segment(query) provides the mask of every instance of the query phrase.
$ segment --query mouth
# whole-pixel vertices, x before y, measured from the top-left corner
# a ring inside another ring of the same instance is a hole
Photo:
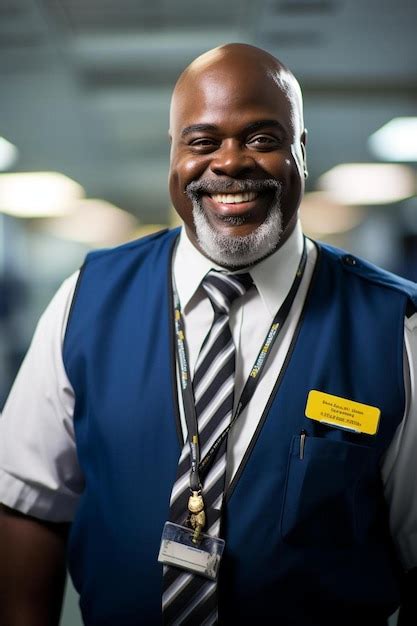
[[[202,195],[202,201],[203,205],[210,215],[212,219],[225,225],[236,226],[253,223],[254,224],[259,224],[265,219],[270,202],[271,196],[270,192],[251,191],[235,192],[226,191]]]
[[[250,192],[226,193],[221,193],[211,194],[210,196],[212,200],[219,204],[233,205],[251,202],[255,200],[260,194],[255,192],[251,191]]]
[[[244,236],[251,233],[266,220],[273,206],[278,203],[281,191],[281,185],[276,179],[248,180],[229,180],[222,184],[221,180],[202,179],[190,182],[185,191],[193,203],[195,209],[203,212],[205,217],[212,226],[220,231],[239,236]]]

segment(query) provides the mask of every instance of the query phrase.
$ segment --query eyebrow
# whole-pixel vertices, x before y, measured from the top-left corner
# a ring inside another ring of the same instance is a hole
[[[245,127],[245,132],[253,132],[262,128],[269,127],[277,128],[286,133],[284,126],[277,120],[272,119],[270,120],[260,120],[256,122],[252,123]]]
[[[265,120],[261,120],[251,123],[244,127],[243,132],[253,132],[262,128],[271,127],[278,128],[285,133],[286,132],[284,127],[281,123],[276,120],[270,119]],[[181,137],[184,137],[194,132],[202,132],[206,131],[210,132],[214,132],[218,130],[218,126],[210,124],[205,124],[201,123],[188,126],[182,129],[181,133]]]
[[[214,131],[218,129],[215,125],[207,124],[195,124],[186,127],[182,129],[181,133],[181,137],[185,137],[185,136],[194,132],[210,131]]]

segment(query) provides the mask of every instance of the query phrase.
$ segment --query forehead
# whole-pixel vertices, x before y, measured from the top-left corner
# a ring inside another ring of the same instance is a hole
[[[173,135],[180,133],[184,127],[195,124],[210,124],[223,127],[234,124],[246,124],[264,119],[277,120],[287,129],[289,133],[294,132],[295,116],[295,103],[291,95],[280,86],[272,73],[267,71],[248,67],[245,72],[220,69],[212,69],[185,77],[184,81],[179,85],[174,94],[171,109],[170,127]]]

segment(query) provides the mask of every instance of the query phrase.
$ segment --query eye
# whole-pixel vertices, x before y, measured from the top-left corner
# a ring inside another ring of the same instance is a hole
[[[217,149],[218,145],[217,141],[211,138],[207,137],[199,137],[190,141],[188,145],[195,150],[199,152],[208,152]]]
[[[282,142],[279,138],[272,135],[263,134],[259,134],[251,137],[247,140],[247,145],[254,148],[258,150],[262,150],[266,151],[275,149],[280,146]]]

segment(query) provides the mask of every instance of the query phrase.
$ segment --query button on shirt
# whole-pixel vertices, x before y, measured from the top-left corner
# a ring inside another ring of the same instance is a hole
[[[73,421],[74,395],[62,362],[62,344],[78,272],[64,282],[39,321],[33,340],[6,404],[0,424],[0,501],[11,507],[39,518],[54,521],[71,521],[83,487],[83,477],[77,461]],[[406,570],[417,566],[417,501],[414,481],[409,478],[417,474],[417,313],[405,320],[405,385],[407,402],[405,415],[385,456],[381,470],[389,512],[391,531]],[[300,224],[277,252],[249,269],[255,286],[233,304],[230,314],[230,325],[236,348],[235,402],[237,401],[275,314],[288,294],[302,254],[303,237]],[[250,443],[284,362],[300,317],[315,265],[317,254],[314,244],[307,240],[307,265],[301,284],[286,322],[275,344],[254,395],[229,433],[226,484],[232,481]],[[174,255],[173,274],[183,313],[190,369],[193,374],[199,350],[213,319],[213,309],[200,283],[210,269],[222,269],[195,249],[183,229]],[[180,397],[181,427],[185,438],[186,426]]]

